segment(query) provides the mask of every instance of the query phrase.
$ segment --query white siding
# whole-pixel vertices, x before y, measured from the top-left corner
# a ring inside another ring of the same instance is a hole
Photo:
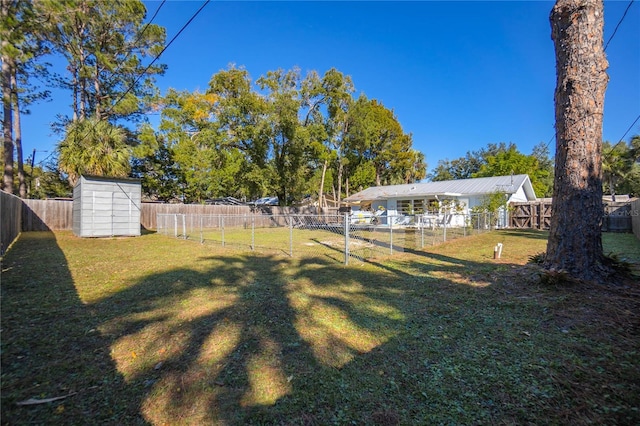
[[[529,200],[526,195],[524,190],[521,186],[514,194],[513,193],[509,199],[509,202],[525,202],[529,201]]]
[[[101,178],[90,178],[83,176],[74,189],[73,224],[74,234],[83,237],[128,236],[135,236],[140,235],[141,186],[139,182],[126,180],[109,180]]]

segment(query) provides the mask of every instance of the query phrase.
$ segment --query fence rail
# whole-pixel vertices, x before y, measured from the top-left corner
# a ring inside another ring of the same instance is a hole
[[[20,198],[0,190],[0,256],[3,256],[7,249],[18,236],[21,230],[21,218],[23,207],[23,202]]]
[[[631,203],[631,209],[630,213],[632,222],[632,230],[637,239],[640,240],[640,198]]]
[[[29,231],[66,230],[72,230],[72,212],[73,204],[72,200],[66,200],[48,199],[44,200],[30,199],[23,199],[24,207],[22,211],[22,231]]]
[[[347,264],[350,259],[364,260],[392,255],[399,252],[422,250],[429,246],[494,229],[496,223],[492,214],[446,215],[440,220],[435,221],[423,215],[409,216],[389,216],[378,222],[364,222],[360,219],[347,213],[340,214],[308,215],[295,214],[283,215],[249,214],[235,215],[206,215],[166,214],[158,213],[156,220],[158,232],[171,237],[192,240],[200,243],[251,250],[283,253],[291,257],[308,255],[325,256]]]
[[[524,203],[512,203],[511,208],[509,226],[513,228],[542,229],[549,230],[552,212],[551,207],[551,200],[545,199],[543,200]],[[632,232],[632,218],[637,210],[633,208],[631,202],[614,202],[608,201],[603,203],[603,208],[604,212],[602,224],[602,232]],[[636,230],[640,225],[638,223]]]
[[[510,227],[516,228],[539,229],[549,229],[551,216],[551,200],[545,200],[543,201],[539,201],[523,203],[512,203],[511,207],[510,222]]]

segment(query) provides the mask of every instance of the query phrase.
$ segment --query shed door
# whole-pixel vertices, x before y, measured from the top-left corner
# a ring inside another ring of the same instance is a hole
[[[109,191],[93,191],[93,201],[91,219],[92,218],[90,235],[94,236],[109,236],[113,235],[113,192]]]

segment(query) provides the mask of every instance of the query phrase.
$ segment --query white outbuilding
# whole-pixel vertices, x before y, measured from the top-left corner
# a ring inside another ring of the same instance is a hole
[[[141,187],[140,179],[97,177],[93,176],[81,176],[73,191],[73,221],[72,226],[74,234],[81,237],[140,236]]]

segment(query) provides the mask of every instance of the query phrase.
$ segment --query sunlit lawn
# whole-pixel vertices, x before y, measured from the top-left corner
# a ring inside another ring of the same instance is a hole
[[[358,260],[344,267],[338,250],[314,251],[290,259],[285,249],[271,253],[237,250],[149,233],[138,238],[80,239],[68,233],[24,233],[2,264],[2,423],[9,424],[527,424],[632,424],[640,422],[639,297],[637,278],[604,286],[550,288],[537,283],[535,267],[522,267],[530,256],[545,250],[546,234],[533,231],[502,231],[479,235],[371,261]],[[605,250],[628,262],[640,263],[640,244],[631,234],[606,234]],[[41,404],[17,405],[31,398],[42,399],[65,397]],[[493,247],[503,243],[502,259],[493,260]]]
[[[344,262],[344,248],[347,243],[351,253],[358,259],[382,258],[404,251],[424,250],[433,245],[479,233],[477,229],[465,228],[428,228],[375,226],[371,227],[354,227],[350,230],[348,242],[345,240],[343,224],[330,224],[325,226],[311,227],[261,227],[241,226],[221,228],[187,229],[186,235],[179,234],[178,237],[202,243],[247,250],[255,250],[262,253],[268,252],[299,256],[322,256]],[[173,229],[167,229],[165,235],[174,236]]]

